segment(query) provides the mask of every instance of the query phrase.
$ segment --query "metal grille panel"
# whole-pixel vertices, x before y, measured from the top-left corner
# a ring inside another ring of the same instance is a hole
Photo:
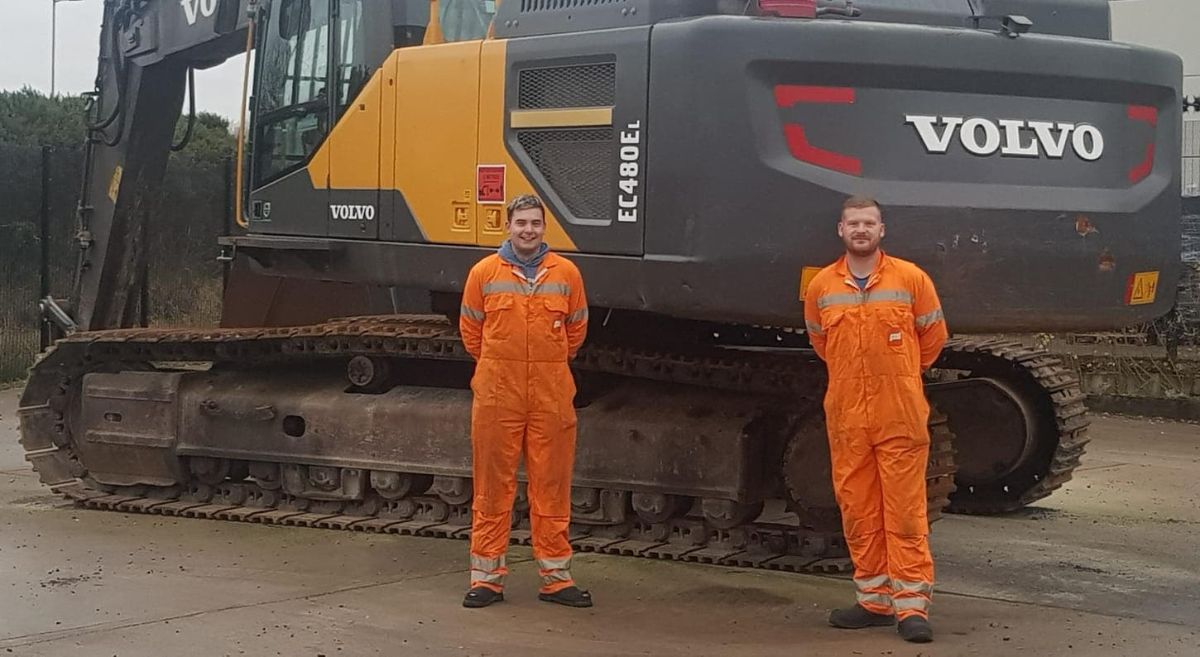
[[[1189,197],[1200,196],[1200,118],[1193,118],[1193,114],[1187,113],[1183,122],[1183,168],[1182,175],[1183,195]]]
[[[538,109],[610,106],[615,104],[616,74],[616,63],[606,63],[521,70],[519,78],[519,89],[518,108],[523,109]]]
[[[614,214],[616,170],[618,155],[612,127],[583,129],[523,130],[518,135],[518,141],[534,164],[576,218],[610,221]]]
[[[595,6],[621,4],[626,4],[630,0],[521,0],[521,13],[527,13],[545,11],[553,11]]]

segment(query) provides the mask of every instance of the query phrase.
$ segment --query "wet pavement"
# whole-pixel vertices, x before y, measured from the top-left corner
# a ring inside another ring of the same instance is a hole
[[[459,605],[467,581],[466,542],[80,510],[48,493],[22,459],[16,432],[16,390],[0,391],[0,655],[158,657],[428,655],[982,655],[1199,655],[1200,644],[1200,426],[1152,420],[1097,416],[1086,464],[1067,487],[1033,508],[1005,518],[948,517],[935,525],[934,544],[939,580],[933,613],[937,642],[922,646],[904,644],[889,627],[847,633],[826,627],[827,608],[850,601],[851,585],[844,579],[586,554],[576,556],[574,572],[597,599],[597,607],[579,611],[536,601],[536,573],[526,548],[513,548],[507,601],[484,610],[465,610]]]

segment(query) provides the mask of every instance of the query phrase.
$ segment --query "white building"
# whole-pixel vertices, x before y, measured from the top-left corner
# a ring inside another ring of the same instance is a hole
[[[1171,51],[1179,55],[1184,62],[1184,95],[1200,98],[1200,0],[1110,0],[1113,40],[1144,45]],[[1193,110],[1184,115],[1183,136],[1183,195],[1189,197],[1200,197],[1200,111]]]

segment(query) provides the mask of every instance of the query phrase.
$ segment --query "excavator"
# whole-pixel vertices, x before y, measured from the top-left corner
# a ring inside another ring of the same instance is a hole
[[[588,285],[589,341],[574,360],[579,428],[570,538],[578,550],[802,572],[844,570],[848,564],[833,494],[821,399],[827,379],[805,336],[801,297],[812,274],[839,256],[835,223],[847,194],[870,194],[885,207],[888,252],[919,263],[939,288],[952,338],[926,379],[933,441],[927,475],[929,512],[1006,513],[1043,499],[1072,478],[1089,438],[1084,396],[1065,362],[1002,334],[1111,329],[1150,320],[1168,311],[1180,272],[1181,60],[1169,53],[1112,42],[1107,2],[1100,0],[105,0],[77,226],[78,264],[70,298],[42,300],[59,338],[33,366],[20,405],[21,444],[44,485],[88,508],[458,539],[470,533],[470,360],[457,337],[456,322],[466,272],[505,239],[505,201],[526,192],[545,199],[548,243],[578,265]],[[138,327],[146,230],[164,211],[157,193],[186,100],[194,121],[194,72],[248,54],[235,196],[239,229],[213,246],[229,267],[220,328]],[[518,493],[513,541],[528,541],[528,498]]]

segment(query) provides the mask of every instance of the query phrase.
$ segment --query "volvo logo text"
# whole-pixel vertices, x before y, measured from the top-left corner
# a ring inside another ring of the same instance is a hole
[[[335,220],[358,221],[373,221],[377,212],[373,205],[330,205],[331,219]]]
[[[189,26],[194,26],[200,16],[207,18],[212,16],[216,11],[218,0],[179,0],[185,12],[185,18]]]
[[[1069,147],[1081,160],[1094,161],[1101,159],[1104,149],[1104,139],[1100,130],[1091,124],[1007,119],[996,120],[950,116],[906,115],[904,123],[913,125],[927,152],[935,154],[947,153],[956,136],[963,148],[974,155],[987,156],[999,153],[1003,156],[1062,159]]]

